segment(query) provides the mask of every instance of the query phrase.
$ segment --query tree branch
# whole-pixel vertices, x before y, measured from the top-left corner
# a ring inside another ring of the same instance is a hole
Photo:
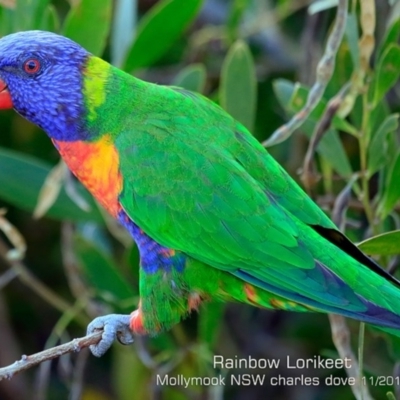
[[[280,143],[289,138],[294,131],[305,121],[318,104],[321,99],[334,71],[335,63],[335,58],[345,32],[346,22],[347,18],[348,0],[339,0],[335,23],[327,42],[324,54],[318,64],[316,74],[316,80],[309,92],[306,104],[298,113],[293,116],[291,120],[276,130],[267,140],[262,143],[266,148]]]
[[[96,332],[84,337],[74,339],[69,342],[43,351],[29,356],[23,355],[21,359],[8,366],[0,368],[0,381],[7,379],[11,379],[16,374],[33,367],[45,361],[54,359],[68,353],[74,353],[78,352],[82,349],[96,344],[101,340],[102,332]]]

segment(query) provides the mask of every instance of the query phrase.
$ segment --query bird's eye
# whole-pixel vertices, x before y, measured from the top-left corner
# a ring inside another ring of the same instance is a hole
[[[40,71],[41,65],[40,60],[33,58],[30,59],[26,60],[23,65],[24,71],[28,74],[35,74]]]

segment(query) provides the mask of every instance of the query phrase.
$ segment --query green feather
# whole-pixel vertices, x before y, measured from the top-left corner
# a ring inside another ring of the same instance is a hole
[[[318,310],[339,312],[368,321],[363,313],[367,307],[360,299],[360,295],[373,304],[395,312],[400,300],[399,289],[316,232],[310,225],[336,230],[335,226],[321,209],[314,203],[242,125],[235,121],[219,107],[204,97],[179,89],[144,83],[115,69],[108,85],[113,88],[112,97],[120,93],[122,103],[131,105],[131,111],[124,113],[124,125],[131,129],[119,131],[114,138],[119,154],[123,185],[120,202],[127,214],[151,237],[164,246],[181,251],[197,261],[208,271],[210,266],[225,272],[223,279],[228,279],[226,273],[239,279],[235,284],[246,281],[262,288],[265,292]],[[120,81],[130,81],[129,91],[125,84],[115,93]],[[208,285],[196,284],[206,290]]]

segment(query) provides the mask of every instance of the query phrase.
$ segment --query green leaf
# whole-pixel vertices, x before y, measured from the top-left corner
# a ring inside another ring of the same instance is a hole
[[[35,29],[39,29],[43,16],[47,10],[51,8],[54,12],[56,10],[55,9],[53,5],[49,4],[51,0],[31,0],[34,5],[34,8],[35,16],[33,28]]]
[[[390,44],[384,52],[381,57],[378,61],[378,65],[376,71],[373,105],[375,106],[383,99],[386,94],[397,81],[400,75],[400,46],[396,44]]]
[[[359,67],[360,56],[359,55],[359,44],[358,42],[359,38],[358,33],[358,29],[357,16],[351,12],[348,16],[346,24],[346,37],[353,63],[355,69]]]
[[[273,84],[275,94],[279,102],[286,112],[291,116],[302,109],[306,103],[309,91],[310,89],[298,83],[294,84],[294,83],[285,79],[276,79]],[[332,126],[336,129],[350,134],[354,136],[358,135],[357,129],[345,120],[336,115],[332,119]],[[316,122],[321,118],[325,109],[327,104],[326,100],[322,99],[320,102],[312,112],[309,118]]]
[[[239,38],[239,32],[240,24],[242,20],[244,13],[249,4],[249,0],[233,0],[228,18],[226,25],[228,36],[231,43]]]
[[[327,133],[323,136],[320,142],[317,147],[317,151],[326,158],[327,162],[343,177],[348,178],[352,175],[352,169],[346,153],[337,131],[329,129]]]
[[[332,123],[332,127],[322,138],[317,147],[317,151],[326,158],[327,162],[343,177],[347,177],[351,176],[352,172],[351,166],[338,134],[335,128],[353,132],[355,128],[341,118],[334,116]],[[291,115],[302,109],[306,101],[309,90],[299,84],[294,84],[286,80],[281,80],[274,81],[274,91],[282,107]],[[323,99],[313,111],[307,120],[300,129],[310,138],[312,135],[319,120],[322,116],[327,103]]]
[[[49,0],[16,0],[15,17],[15,23],[14,30],[17,31],[22,30],[39,29],[40,25],[41,18],[44,11],[48,4]]]
[[[13,28],[15,20],[15,13],[14,11],[7,8],[1,8],[0,6],[0,37],[4,36],[13,32]]]
[[[400,152],[398,152],[388,178],[387,184],[384,191],[383,197],[378,207],[378,213],[382,219],[386,217],[392,210],[400,198],[400,187],[399,183],[400,169]]]
[[[0,149],[0,198],[20,208],[33,212],[37,202],[39,192],[47,176],[51,169],[51,165],[43,162],[35,158],[12,151],[4,149]],[[91,205],[91,211],[86,212],[79,208],[67,195],[63,189],[53,206],[49,210],[46,215],[53,218],[62,220],[83,221],[95,221],[100,223],[104,223],[101,215],[91,195],[83,188],[81,184],[77,183],[80,195]]]
[[[71,9],[66,18],[63,30],[63,34],[78,43],[90,52],[99,57],[103,52],[106,44],[106,40],[110,29],[110,25],[112,10],[112,0],[81,0],[76,6]]]
[[[368,239],[358,244],[360,250],[369,255],[376,255],[387,256],[391,255],[400,254],[400,230],[396,230],[382,234],[376,236]]]
[[[191,22],[197,14],[202,4],[203,0],[163,0],[158,3],[143,17],[138,26],[136,39],[128,53],[124,66],[125,70],[130,72],[138,68],[147,67],[159,59],[170,47],[177,39]]]
[[[74,242],[74,248],[90,283],[104,299],[117,303],[121,301],[132,299],[135,295],[135,294],[130,285],[118,270],[118,268],[108,256],[107,256],[91,242],[84,239],[80,236],[76,236]]]
[[[204,90],[206,79],[206,70],[203,64],[193,64],[186,67],[180,71],[173,81],[172,84],[192,91],[202,93]]]
[[[54,6],[53,5],[49,5],[44,11],[41,19],[39,29],[54,32],[58,32],[60,27],[60,23],[58,15],[56,10]]]
[[[396,19],[392,25],[387,29],[385,37],[383,39],[380,44],[378,48],[377,55],[376,59],[379,60],[384,52],[388,47],[390,45],[394,43],[397,43],[400,36],[400,19]]]
[[[230,49],[222,65],[221,80],[219,91],[219,97],[221,106],[231,115],[245,126],[251,131],[253,130],[255,116],[257,89],[254,62],[250,51],[246,43],[242,41],[237,41]]]
[[[139,356],[140,351],[130,351],[124,346],[117,346],[119,345],[111,347],[112,355],[112,362],[111,367],[108,371],[114,394],[114,398],[120,400],[145,399],[149,399],[149,382],[152,378],[151,374],[152,370],[148,368]],[[92,400],[107,400],[107,397],[102,396],[100,391],[92,395]],[[127,371],[134,371],[134,373],[127,373]],[[90,400],[90,394],[87,400]]]
[[[392,114],[385,119],[382,123],[378,130],[374,135],[368,149],[368,176],[370,177],[377,171],[381,168],[389,161],[387,155],[387,150],[388,144],[386,139],[388,134],[397,130],[398,126],[399,118],[399,114]]]

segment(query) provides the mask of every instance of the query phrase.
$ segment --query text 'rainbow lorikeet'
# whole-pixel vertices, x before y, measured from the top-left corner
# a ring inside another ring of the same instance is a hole
[[[172,326],[206,300],[237,301],[265,308],[336,313],[375,325],[400,337],[400,283],[350,242],[245,128],[217,105],[202,96],[177,87],[160,86],[142,81],[97,58],[69,39],[48,32],[30,31],[8,35],[0,40],[0,108],[12,108],[46,132],[70,169],[112,216],[130,232],[140,251],[140,305],[131,315],[113,315],[97,318],[88,326],[88,332],[104,329],[102,342],[90,349],[98,356],[106,352],[118,333],[123,343],[132,341],[132,334],[154,334]]]

